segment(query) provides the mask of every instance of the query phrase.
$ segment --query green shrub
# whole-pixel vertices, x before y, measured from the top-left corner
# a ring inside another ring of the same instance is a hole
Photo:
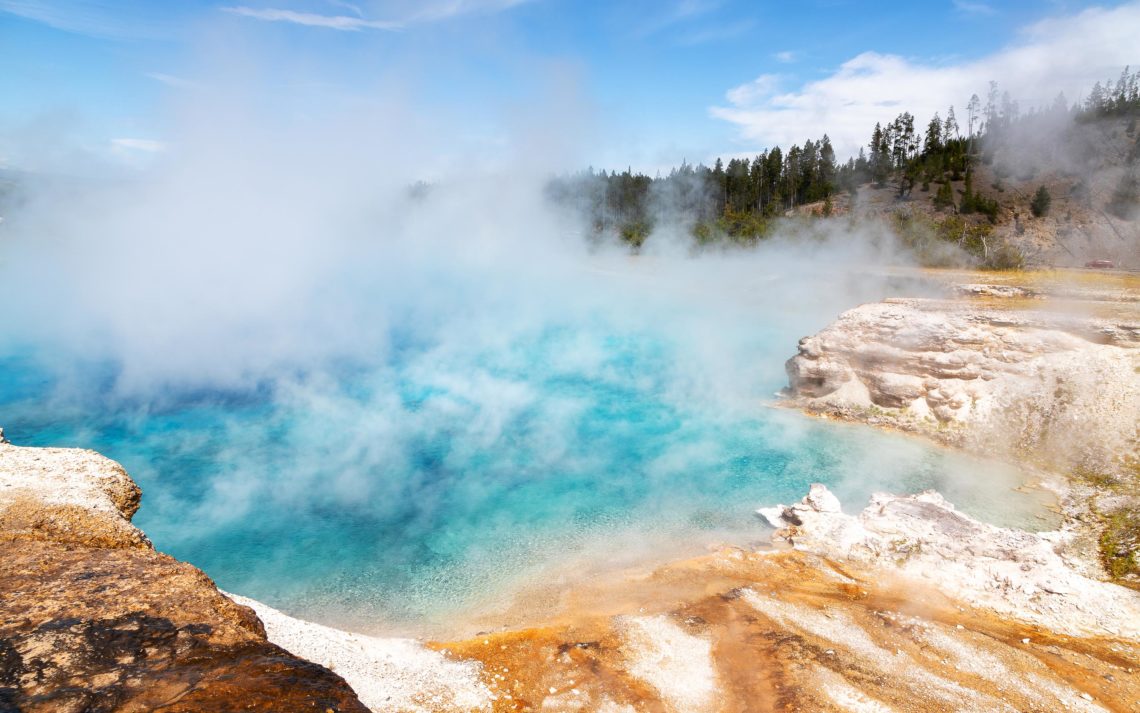
[[[649,235],[650,227],[647,223],[640,221],[636,221],[623,224],[620,228],[619,233],[622,241],[630,245],[634,251],[638,251]]]
[[[952,185],[948,182],[945,182],[940,185],[933,198],[933,205],[939,209],[943,209],[952,206],[954,202]]]
[[[1140,574],[1140,558],[1137,551],[1140,546],[1140,513],[1128,510],[1122,510],[1107,516],[1104,523],[1105,527],[1099,540],[1099,547],[1102,561],[1108,574],[1115,579]]]
[[[1019,270],[1024,268],[1025,260],[1019,249],[1004,241],[1002,244],[993,249],[981,264],[982,269],[993,270]]]
[[[1039,187],[1032,200],[1030,206],[1032,212],[1035,217],[1042,217],[1048,214],[1051,203],[1051,196],[1046,187],[1043,185]]]

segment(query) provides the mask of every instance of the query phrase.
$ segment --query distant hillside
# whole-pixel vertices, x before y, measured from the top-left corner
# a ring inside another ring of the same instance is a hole
[[[947,176],[956,204],[938,206],[937,184],[921,185],[902,198],[895,183],[877,188],[869,183],[860,186],[853,200],[849,193],[836,196],[831,211],[838,216],[853,213],[862,217],[896,218],[915,215],[939,224],[956,215],[968,226],[992,225],[991,234],[994,244],[1008,243],[1021,253],[1028,265],[1081,266],[1093,260],[1109,260],[1122,269],[1140,269],[1140,221],[1137,214],[1135,188],[1129,196],[1127,186],[1135,174],[1139,134],[1134,117],[1106,117],[1070,123],[1059,130],[1048,126],[1035,135],[1028,125],[1006,141],[994,142],[973,166],[972,190],[983,199],[998,206],[993,220],[983,214],[962,215],[959,208],[966,187],[964,176],[956,181]],[[1050,199],[1041,215],[1035,215],[1032,205],[1042,186]],[[823,201],[797,207],[796,212],[823,214]]]
[[[713,167],[682,165],[665,176],[591,171],[554,180],[548,189],[552,200],[581,213],[594,240],[618,239],[636,251],[659,230],[687,229],[696,246],[752,246],[779,231],[789,218],[811,216],[888,221],[921,261],[928,264],[968,264],[997,268],[1043,265],[1074,266],[1106,260],[1124,269],[1140,269],[1140,160],[1140,74],[1125,70],[1114,84],[1096,85],[1082,104],[1070,106],[1062,95],[1050,107],[1022,114],[1015,102],[992,82],[985,104],[974,94],[960,123],[951,106],[943,119],[937,113],[923,128],[906,111],[887,124],[874,126],[867,149],[840,165],[827,136],[782,151],[778,146],[751,158],[718,159]]]

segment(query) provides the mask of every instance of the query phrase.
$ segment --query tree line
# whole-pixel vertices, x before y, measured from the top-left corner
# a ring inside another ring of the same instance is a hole
[[[1087,119],[1114,116],[1140,116],[1140,70],[1130,73],[1129,67],[1125,67],[1120,76],[1115,82],[1109,80],[1102,85],[1099,81],[1094,85],[1084,103],[1080,118]]]
[[[825,135],[820,139],[793,146],[785,152],[779,147],[764,151],[752,158],[732,158],[725,164],[719,157],[712,167],[683,163],[664,176],[652,177],[628,169],[622,173],[588,170],[557,179],[548,186],[548,193],[557,202],[572,205],[588,216],[591,227],[597,234],[614,231],[625,241],[636,247],[641,245],[660,217],[691,221],[694,238],[705,242],[717,231],[742,240],[757,239],[765,233],[767,220],[799,205],[827,199],[836,188],[839,169],[830,139]]]
[[[839,163],[828,135],[783,150],[778,146],[748,158],[717,159],[712,167],[684,162],[664,176],[653,177],[627,169],[622,173],[588,170],[555,179],[548,186],[549,197],[584,214],[594,236],[615,234],[636,251],[661,220],[687,226],[698,245],[721,240],[749,245],[769,234],[774,220],[806,204],[817,204],[814,212],[827,217],[833,210],[832,197],[843,191],[855,196],[860,186],[891,187],[899,198],[909,197],[916,186],[932,192],[933,205],[962,215],[979,214],[995,222],[999,211],[998,202],[977,192],[974,185],[976,165],[991,160],[993,147],[1019,123],[1051,113],[1078,120],[1140,114],[1140,72],[1131,73],[1126,66],[1116,83],[1096,84],[1085,101],[1070,105],[1062,93],[1049,106],[1022,114],[1018,102],[991,81],[984,101],[976,94],[972,95],[960,120],[953,105],[942,115],[936,112],[923,128],[909,111],[884,124],[879,122],[871,131],[868,144],[845,162]],[[1033,212],[1048,211],[1047,201],[1040,198]],[[957,191],[952,182],[964,183]]]

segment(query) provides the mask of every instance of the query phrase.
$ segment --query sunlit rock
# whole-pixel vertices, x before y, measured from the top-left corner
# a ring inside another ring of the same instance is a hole
[[[791,401],[811,411],[919,432],[940,441],[991,454],[1019,457],[1027,454],[1051,467],[1078,464],[1111,469],[1118,454],[1132,452],[1140,403],[1140,343],[1129,330],[1113,329],[1114,338],[1105,338],[1107,323],[1091,316],[998,310],[965,303],[897,299],[854,307],[818,334],[801,340],[798,353],[786,363]],[[1097,424],[1095,435],[1086,430],[1090,423]]]
[[[1032,533],[985,524],[957,510],[940,494],[932,491],[906,496],[875,494],[867,508],[857,515],[846,515],[837,508],[820,506],[835,499],[824,486],[817,484],[799,504],[763,509],[762,514],[778,529],[774,537],[787,541],[799,550],[868,567],[897,570],[908,576],[932,582],[957,599],[1073,636],[1121,635],[1140,640],[1140,592],[1094,579],[1074,570],[1057,551],[1065,538],[1059,533]]]

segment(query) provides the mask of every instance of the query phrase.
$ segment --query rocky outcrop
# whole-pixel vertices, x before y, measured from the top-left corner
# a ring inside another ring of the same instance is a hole
[[[1121,455],[1136,454],[1140,400],[1140,322],[988,307],[976,303],[896,298],[851,309],[819,333],[800,340],[798,353],[787,362],[791,402],[810,411],[923,433],[942,442],[992,454],[1031,458],[1059,471],[1073,464],[1110,471],[1121,466]]]
[[[1090,578],[1074,570],[1058,553],[1069,535],[1059,532],[1037,534],[992,526],[967,516],[934,491],[908,496],[874,495],[869,506],[856,517],[842,513],[838,499],[819,483],[799,504],[762,509],[758,511],[777,529],[775,536],[800,550],[862,567],[889,570],[932,585],[960,601],[1069,636],[1121,636],[1140,642],[1140,592]]]
[[[269,642],[255,612],[224,597],[202,571],[154,550],[143,534],[128,521],[139,505],[139,490],[117,463],[88,450],[22,448],[3,443],[0,447],[0,630],[0,710],[31,712],[192,711],[367,711],[343,679],[322,666],[304,660]]]
[[[149,546],[149,541],[130,521],[140,505],[141,491],[119,464],[93,451],[76,449],[15,447],[9,444],[0,444],[0,533],[9,538],[42,540],[102,547]]]

